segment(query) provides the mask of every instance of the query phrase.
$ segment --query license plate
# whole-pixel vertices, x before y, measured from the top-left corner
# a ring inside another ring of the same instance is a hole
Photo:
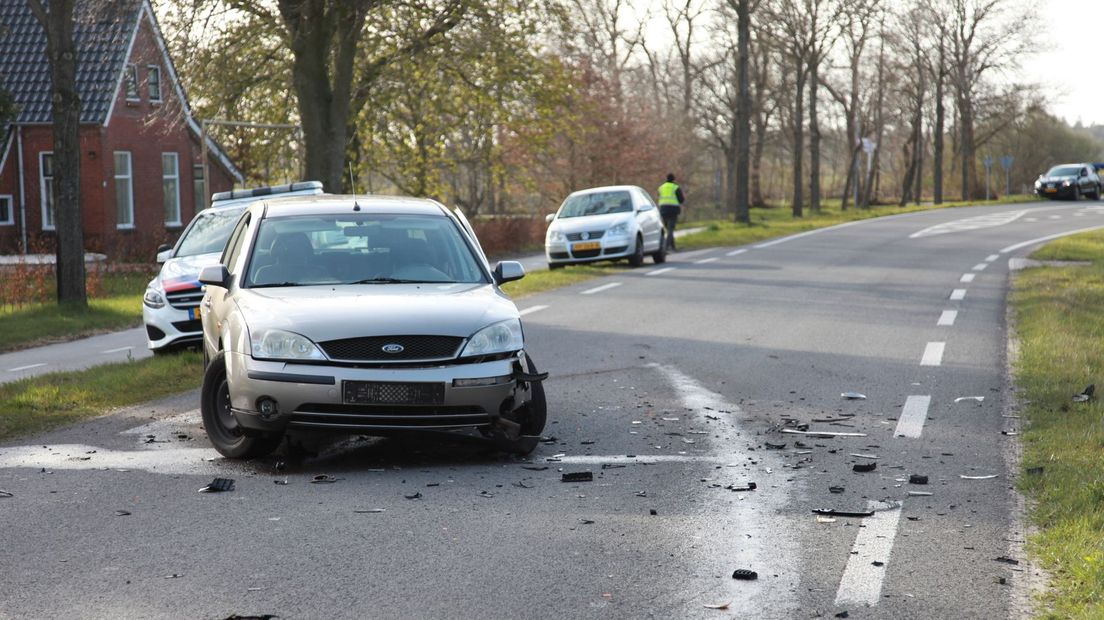
[[[1047,193],[1056,193],[1058,190],[1055,188],[1046,188],[1045,191]]]
[[[439,405],[443,403],[444,397],[444,383],[406,383],[351,381],[343,381],[343,402],[347,404],[421,405]]]
[[[197,320],[201,319],[201,308],[197,306],[188,310],[189,319],[193,320]]]
[[[582,251],[595,250],[600,248],[600,242],[582,242],[573,244],[573,251]]]

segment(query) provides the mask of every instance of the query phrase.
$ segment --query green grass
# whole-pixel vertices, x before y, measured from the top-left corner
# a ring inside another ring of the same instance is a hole
[[[503,291],[515,299],[545,291],[570,285],[602,276],[623,272],[629,267],[624,263],[599,263],[585,265],[569,266],[555,270],[541,270],[528,273],[523,279],[507,283],[502,286]]]
[[[81,371],[54,373],[0,385],[0,440],[18,436],[34,434],[104,414],[116,409],[167,396],[198,387],[202,376],[202,355],[196,352],[183,352],[178,354],[104,365]]]
[[[1032,256],[1040,259],[1093,261],[1089,266],[1045,267],[1026,270],[1015,279],[1011,298],[1020,348],[1014,370],[1027,421],[1023,435],[1023,468],[1044,467],[1043,474],[1023,475],[1018,486],[1033,500],[1030,517],[1040,530],[1029,542],[1029,550],[1052,576],[1051,586],[1039,603],[1045,618],[1104,618],[1104,442],[1104,403],[1099,396],[1104,390],[1104,256],[1104,232],[1092,232],[1052,242]],[[1086,403],[1073,403],[1070,398],[1091,383],[1099,383],[1098,398]]]

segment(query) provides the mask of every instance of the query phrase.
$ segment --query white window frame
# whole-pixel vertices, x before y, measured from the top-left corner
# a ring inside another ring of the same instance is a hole
[[[127,73],[124,83],[124,93],[127,102],[141,102],[138,80],[138,72],[136,64],[128,64],[126,69]],[[130,87],[133,83],[133,97],[131,94]]]
[[[52,216],[56,216],[56,183],[51,185],[49,195],[53,197],[54,205],[52,214],[47,199],[47,183],[54,181],[56,177],[53,175],[47,177],[44,173],[45,168],[44,163],[46,156],[53,157],[53,151],[41,151],[39,155],[40,198],[41,218],[42,230],[47,231],[51,231],[55,230],[55,223]]]
[[[14,203],[13,196],[9,194],[0,194],[0,203],[7,202],[7,219],[0,219],[0,226],[14,225]]]
[[[193,202],[196,214],[208,207],[206,203],[207,197],[207,191],[206,184],[207,182],[202,164],[193,164],[192,169]]]
[[[175,152],[163,152],[161,156],[162,158],[162,173],[163,205],[166,211],[166,219],[165,223],[166,227],[177,227],[181,226],[181,210],[179,162],[179,155]],[[170,220],[167,213],[169,205],[164,203],[169,197],[164,191],[164,183],[169,180],[174,181],[175,191],[175,219]],[[173,175],[166,175],[165,170],[165,163],[168,156],[172,156],[173,166]]]
[[[158,103],[162,102],[162,98],[163,84],[161,78],[161,71],[159,65],[147,65],[147,89],[150,103]],[[156,81],[157,87],[157,97],[155,98],[152,90],[152,86],[154,82],[151,78],[155,73],[157,77]]]
[[[115,204],[116,228],[122,230],[130,230],[135,228],[134,198],[133,181],[133,160],[131,151],[114,151],[113,156],[115,200]],[[128,199],[129,223],[124,223],[119,221],[119,180],[127,180],[127,193]],[[120,175],[115,164],[115,157],[120,155],[125,155],[128,162],[128,174],[124,175]]]

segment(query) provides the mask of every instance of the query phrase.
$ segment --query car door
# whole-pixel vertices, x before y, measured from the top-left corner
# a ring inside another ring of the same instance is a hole
[[[634,189],[636,207],[636,220],[643,236],[645,252],[658,251],[662,232],[662,221],[658,214],[658,210],[646,192],[639,188]]]
[[[210,284],[205,285],[204,298],[201,305],[203,309],[203,331],[206,350],[213,353],[218,351],[227,314],[232,308],[231,292],[239,285],[240,273],[244,268],[245,261],[240,260],[253,212],[246,210],[236,225],[219,260],[220,264],[226,267],[231,276],[228,289]]]

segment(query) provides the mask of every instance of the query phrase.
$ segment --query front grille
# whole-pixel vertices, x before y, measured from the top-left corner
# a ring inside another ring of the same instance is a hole
[[[597,231],[590,231],[586,233],[569,233],[566,236],[569,241],[592,240],[600,239],[604,234],[605,230],[601,230]],[[582,235],[588,235],[585,237]]]
[[[383,336],[381,337],[370,337],[352,338],[322,342],[320,346],[332,360],[362,361],[378,361],[382,362],[442,359],[455,358],[464,339],[460,337],[444,336]],[[403,349],[395,353],[389,353],[382,350],[389,345],[399,345]]]
[[[407,406],[385,405],[340,405],[309,403],[301,406],[291,414],[289,425],[296,427],[354,431],[363,430],[438,429],[454,429],[486,426],[490,424],[490,418],[482,407],[474,406]]]
[[[601,249],[593,249],[595,250],[575,251],[572,252],[574,258],[590,258],[597,257],[601,253]]]
[[[185,310],[197,307],[204,296],[203,290],[197,287],[175,291],[170,293],[166,293],[166,298],[169,304],[175,308]]]
[[[555,259],[566,259],[571,258],[567,252],[550,252],[550,258]]]
[[[202,322],[200,318],[193,320],[174,322],[172,324],[174,328],[183,333],[198,332],[202,331]]]
[[[604,249],[604,254],[608,255],[619,254],[624,252],[629,248],[626,246],[621,246],[617,247],[613,247]]]

